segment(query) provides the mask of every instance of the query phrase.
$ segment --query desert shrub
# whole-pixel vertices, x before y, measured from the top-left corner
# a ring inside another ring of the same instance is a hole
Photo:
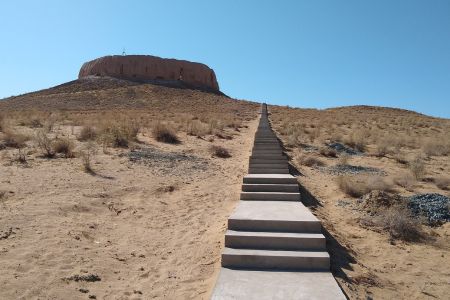
[[[358,179],[354,177],[346,176],[339,176],[337,179],[337,183],[340,190],[346,194],[352,197],[360,197],[374,190],[385,191],[387,192],[392,190],[392,184],[385,181],[382,177],[378,176],[370,176],[363,178]]]
[[[229,150],[221,146],[214,145],[210,147],[210,150],[213,156],[221,158],[227,158],[231,157]]]
[[[21,148],[25,147],[27,141],[29,140],[29,136],[25,135],[9,129],[6,129],[2,138],[4,146],[14,148]]]
[[[110,144],[114,147],[127,148],[131,142],[137,140],[137,135],[139,131],[139,127],[136,123],[129,121],[124,121],[122,122],[103,124],[103,127],[101,129],[101,136],[100,140],[101,140],[106,144]]]
[[[5,119],[3,115],[1,113],[0,115],[0,132],[4,131],[6,126],[5,123]]]
[[[181,142],[176,134],[175,130],[166,124],[162,123],[157,123],[153,128],[153,136],[157,141],[172,144],[177,144]]]
[[[16,161],[22,164],[26,164],[27,162],[27,158],[26,153],[22,150],[24,149],[19,148],[18,151],[16,158],[15,156],[15,161]]]
[[[186,131],[188,135],[201,137],[212,132],[212,131],[211,127],[206,124],[205,124],[198,120],[192,120],[187,124],[187,128]]]
[[[410,173],[406,173],[402,174],[393,178],[394,183],[408,190],[412,190],[413,187],[416,181],[416,178]]]
[[[434,140],[428,139],[430,140],[425,141],[422,147],[422,150],[426,156],[442,156],[449,155],[450,153],[450,143],[444,139],[440,140]]]
[[[324,156],[327,157],[337,157],[337,151],[335,149],[328,147],[322,147],[319,149],[319,153]]]
[[[383,157],[387,155],[385,154],[388,154],[389,150],[389,146],[388,142],[384,139],[381,139],[376,145],[376,150],[375,155],[379,157]]]
[[[357,131],[353,131],[351,135],[346,139],[345,143],[351,147],[359,151],[364,152],[366,149],[367,141],[366,141],[368,133],[364,130],[355,130]]]
[[[419,220],[413,217],[411,213],[407,207],[401,206],[394,206],[385,211],[378,216],[375,223],[387,231],[392,239],[399,239],[407,241],[419,241],[424,238],[424,234],[421,228],[421,225]]]
[[[80,152],[80,155],[84,171],[88,173],[94,174],[95,173],[92,167],[92,161],[96,154],[97,153],[95,145],[93,142],[88,142],[90,143],[86,144]]]
[[[35,136],[35,141],[38,146],[43,152],[44,156],[48,158],[52,158],[56,155],[53,149],[53,140],[48,137],[44,130],[38,130]]]
[[[79,142],[80,141],[84,141],[95,140],[97,136],[97,132],[94,127],[90,126],[83,126],[78,137]]]
[[[394,154],[394,160],[399,163],[404,165],[408,164],[408,160],[406,159],[405,154],[399,151]]]
[[[74,157],[74,153],[73,151],[75,146],[73,142],[69,138],[65,138],[63,139],[59,139],[55,140],[52,144],[53,150],[54,153],[58,153],[63,154],[65,158],[72,158]]]
[[[348,165],[350,159],[350,155],[349,155],[345,153],[341,153],[338,160],[337,165],[339,166],[343,166]]]
[[[450,190],[450,177],[439,177],[435,179],[435,183],[437,187],[443,190]]]
[[[34,118],[32,119],[31,119],[27,125],[32,128],[42,128],[43,126],[43,125],[40,119],[38,118]]]
[[[416,157],[416,158],[409,162],[408,165],[409,168],[412,173],[417,180],[419,180],[424,176],[425,172],[425,164],[424,160],[420,157]]]
[[[303,155],[299,157],[297,159],[300,164],[303,165],[310,167],[320,166],[324,166],[325,164],[323,161],[318,158],[311,155]]]

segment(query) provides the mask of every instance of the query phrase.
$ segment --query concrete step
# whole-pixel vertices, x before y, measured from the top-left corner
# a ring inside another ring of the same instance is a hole
[[[251,154],[250,159],[269,160],[280,160],[287,159],[287,157],[282,153],[280,154],[258,154],[252,155]]]
[[[298,184],[243,184],[242,187],[242,191],[249,192],[299,192],[299,188]]]
[[[297,179],[291,175],[289,174],[249,174],[243,177],[243,183],[256,184],[298,184]]]
[[[225,247],[239,249],[253,249],[276,250],[299,250],[322,251],[326,251],[326,240],[323,234],[309,233],[295,233],[273,232],[257,232],[241,231],[227,230],[225,237]]]
[[[256,200],[260,201],[264,200],[269,201],[300,201],[300,193],[298,192],[291,193],[289,192],[247,192],[243,191],[240,195],[240,199],[243,200]]]
[[[329,254],[325,251],[289,251],[267,250],[241,249],[225,248],[222,254],[222,266],[230,268],[270,269],[281,270],[303,270],[326,271],[330,270],[330,259]]]
[[[268,154],[268,155],[275,154],[279,154],[277,155],[283,154],[283,151],[281,149],[275,150],[277,149],[267,149],[265,150],[254,150],[252,151],[252,155],[257,155]]]
[[[249,174],[289,174],[289,170],[286,168],[249,168],[248,171]]]
[[[231,299],[238,300],[280,300],[284,299],[309,300],[345,300],[347,299],[341,290],[331,272],[303,272],[281,271],[271,271],[221,268],[211,299],[212,300],[227,300]]]
[[[301,202],[295,201],[239,201],[238,205],[233,213],[228,220],[228,229],[240,231],[283,232],[310,233],[321,233],[321,223]]]
[[[282,149],[282,147],[278,144],[256,144],[253,146],[253,150],[258,149]]]
[[[288,168],[288,163],[286,162],[274,162],[272,163],[249,163],[249,167],[252,168]]]
[[[282,155],[280,157],[276,157],[271,159],[272,158],[258,158],[251,156],[250,157],[248,161],[251,162],[262,163],[269,162],[267,163],[276,162],[288,162],[288,160],[286,156]]]

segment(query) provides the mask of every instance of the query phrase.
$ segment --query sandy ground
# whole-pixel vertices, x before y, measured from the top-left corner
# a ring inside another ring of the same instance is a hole
[[[361,226],[359,220],[366,216],[357,204],[357,200],[343,194],[336,185],[336,177],[313,167],[300,166],[294,162],[301,174],[298,178],[299,182],[304,188],[302,195],[309,205],[313,212],[321,221],[326,230],[327,240],[327,246],[332,258],[332,270],[338,282],[350,299],[449,299],[450,285],[450,223],[433,228],[424,225],[424,229],[428,234],[430,240],[421,242],[411,243],[399,241],[391,242],[387,233],[371,230]],[[362,156],[352,158],[349,162],[353,165],[372,167],[383,170],[387,173],[386,178],[402,172],[405,167],[396,163],[391,159]],[[450,162],[447,157],[435,157],[428,161],[427,176],[450,173]],[[412,193],[397,186],[397,192],[403,195],[409,195],[419,193],[438,193],[450,196],[450,192],[440,190],[431,183],[423,182],[417,182]],[[336,164],[337,159],[320,157],[329,167]],[[290,156],[296,156],[291,151]]]
[[[2,150],[0,154],[0,190],[5,192],[0,202],[0,299],[208,299],[220,266],[220,256],[227,219],[238,200],[243,175],[247,172],[248,159],[257,123],[255,119],[239,132],[235,132],[232,140],[217,139],[213,142],[181,134],[182,145],[167,145],[156,142],[145,133],[140,138],[142,143],[137,147],[159,149],[160,160],[144,159],[133,163],[128,156],[129,150],[109,149],[105,155],[100,148],[93,167],[98,175],[91,175],[82,171],[80,158],[67,159],[61,158],[49,160],[30,154],[27,167],[10,161],[16,150]],[[212,144],[223,145],[231,151],[233,157],[226,159],[211,157],[209,148]],[[169,152],[181,158],[177,163],[164,158],[164,154]]]

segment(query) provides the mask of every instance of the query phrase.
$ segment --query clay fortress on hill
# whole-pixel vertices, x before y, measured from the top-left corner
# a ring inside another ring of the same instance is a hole
[[[168,59],[147,55],[116,55],[112,56],[106,56],[84,63],[81,68],[79,74],[79,79],[91,76],[105,76],[122,79],[166,85],[176,87],[193,88],[218,93],[220,93],[218,82],[214,71],[206,65],[199,63],[182,60],[172,59]]]

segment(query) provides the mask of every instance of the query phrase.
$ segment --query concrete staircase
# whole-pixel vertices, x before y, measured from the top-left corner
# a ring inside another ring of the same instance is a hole
[[[248,175],[244,177],[239,203],[234,212],[228,219],[228,229],[225,235],[225,248],[222,254],[222,268],[211,299],[346,299],[329,271],[330,267],[330,258],[326,248],[325,238],[321,231],[320,221],[301,203],[298,183],[295,177],[289,174],[288,160],[276,136],[270,127],[266,105],[262,106],[260,123],[255,135],[255,142],[249,161]],[[316,286],[315,291],[297,284],[302,281],[310,282]],[[286,279],[280,287],[275,285],[277,275]],[[279,291],[287,287],[291,290]],[[267,286],[273,287],[268,291]],[[264,290],[264,294],[259,293]]]

